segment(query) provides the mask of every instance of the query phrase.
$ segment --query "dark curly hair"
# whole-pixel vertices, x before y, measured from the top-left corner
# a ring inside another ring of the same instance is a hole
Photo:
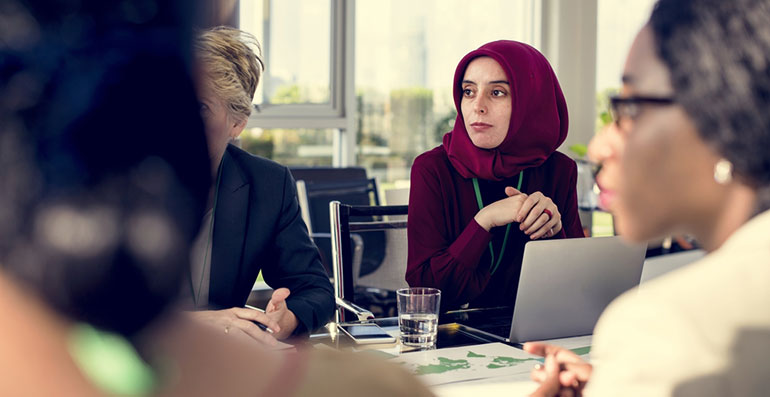
[[[653,10],[649,23],[654,35],[658,54],[670,71],[676,99],[694,121],[701,137],[719,153],[733,163],[736,175],[756,189],[760,197],[760,210],[770,208],[770,0],[660,0]]]
[[[91,1],[36,1],[11,1],[9,7],[0,7],[0,19],[14,14],[24,28],[0,30],[0,228],[0,270],[42,297],[51,307],[72,319],[130,336],[144,328],[178,298],[180,287],[189,268],[189,247],[199,229],[211,181],[206,142],[186,59],[190,59],[191,35],[174,21],[133,22],[134,14],[125,23],[113,20],[121,15],[120,3]],[[175,3],[157,1],[159,19],[166,7],[175,12]],[[46,7],[68,10],[60,16]],[[97,21],[105,26],[95,26],[87,21]]]

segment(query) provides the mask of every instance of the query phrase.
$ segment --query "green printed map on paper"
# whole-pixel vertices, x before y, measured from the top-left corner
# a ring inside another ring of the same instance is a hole
[[[486,366],[490,369],[495,369],[513,366],[524,362],[529,361],[536,360],[532,358],[522,359],[511,358],[513,357],[498,356],[494,358],[494,359],[491,363]]]
[[[527,374],[537,362],[537,357],[508,345],[499,343],[488,344],[409,353],[404,354],[392,360],[400,363],[422,379],[424,383],[435,385],[475,379],[522,374]]]
[[[590,353],[591,349],[591,346],[587,346],[585,347],[575,348],[571,349],[569,349],[577,355],[580,356],[582,356]]]
[[[421,375],[439,373],[456,370],[470,368],[470,363],[466,360],[453,360],[443,357],[438,357],[438,364],[431,364],[418,366],[416,372],[417,375]]]
[[[434,364],[421,365],[417,367],[415,374],[420,375],[442,373],[450,371],[465,369],[471,368],[471,363],[465,359],[454,360],[444,357],[437,357],[438,363]],[[491,369],[496,369],[510,367],[528,361],[534,360],[533,358],[521,359],[503,356],[488,357],[486,368]],[[486,358],[486,356],[469,351],[467,355],[468,358]]]

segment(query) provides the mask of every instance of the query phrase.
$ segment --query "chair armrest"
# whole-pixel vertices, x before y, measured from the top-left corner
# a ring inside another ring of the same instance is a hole
[[[358,306],[353,303],[341,298],[336,297],[336,305],[340,308],[346,309],[356,315],[359,321],[365,321],[370,319],[374,319],[374,315],[369,311]]]

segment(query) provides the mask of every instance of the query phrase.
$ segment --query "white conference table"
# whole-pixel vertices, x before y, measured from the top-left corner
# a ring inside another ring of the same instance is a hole
[[[530,379],[530,373],[535,364],[542,362],[540,358],[533,356],[514,346],[500,343],[487,343],[458,334],[458,328],[450,324],[444,324],[439,327],[439,341],[448,346],[426,351],[418,351],[404,346],[399,343],[376,345],[355,345],[344,334],[332,332],[314,335],[309,342],[317,348],[333,348],[368,354],[373,353],[404,365],[422,381],[438,396],[464,396],[481,395],[485,397],[502,396],[529,396],[539,385]],[[590,359],[591,335],[546,341],[575,351],[585,359]],[[381,327],[398,340],[399,329],[392,319],[380,319],[386,321]],[[440,368],[441,361],[453,363],[461,362],[464,367],[456,369]],[[439,369],[441,373],[426,373],[415,368],[426,368]],[[496,365],[494,370],[487,369],[493,361],[501,365]],[[505,365],[515,360],[516,365]]]

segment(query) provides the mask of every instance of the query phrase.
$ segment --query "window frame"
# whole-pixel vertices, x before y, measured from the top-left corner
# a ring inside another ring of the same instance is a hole
[[[584,0],[580,2],[563,2],[559,0],[530,0],[533,19],[533,44],[546,55],[558,76],[568,101],[572,100],[570,116],[570,135],[562,147],[578,142],[585,143],[593,136],[595,114],[593,101],[577,100],[589,96],[595,98],[597,0]],[[335,129],[332,165],[339,167],[355,165],[356,142],[355,51],[355,0],[331,0],[330,42],[330,101],[326,104],[261,104],[261,112],[254,112],[247,122],[247,128],[282,129],[316,128],[321,129]]]
[[[247,128],[345,128],[347,124],[344,105],[345,99],[344,88],[345,66],[344,68],[345,51],[344,47],[346,30],[345,24],[346,18],[345,12],[346,6],[346,0],[331,0],[330,41],[330,74],[329,78],[330,86],[329,102],[324,104],[260,104],[260,112],[253,112],[247,124]],[[263,0],[268,2],[272,0]]]

